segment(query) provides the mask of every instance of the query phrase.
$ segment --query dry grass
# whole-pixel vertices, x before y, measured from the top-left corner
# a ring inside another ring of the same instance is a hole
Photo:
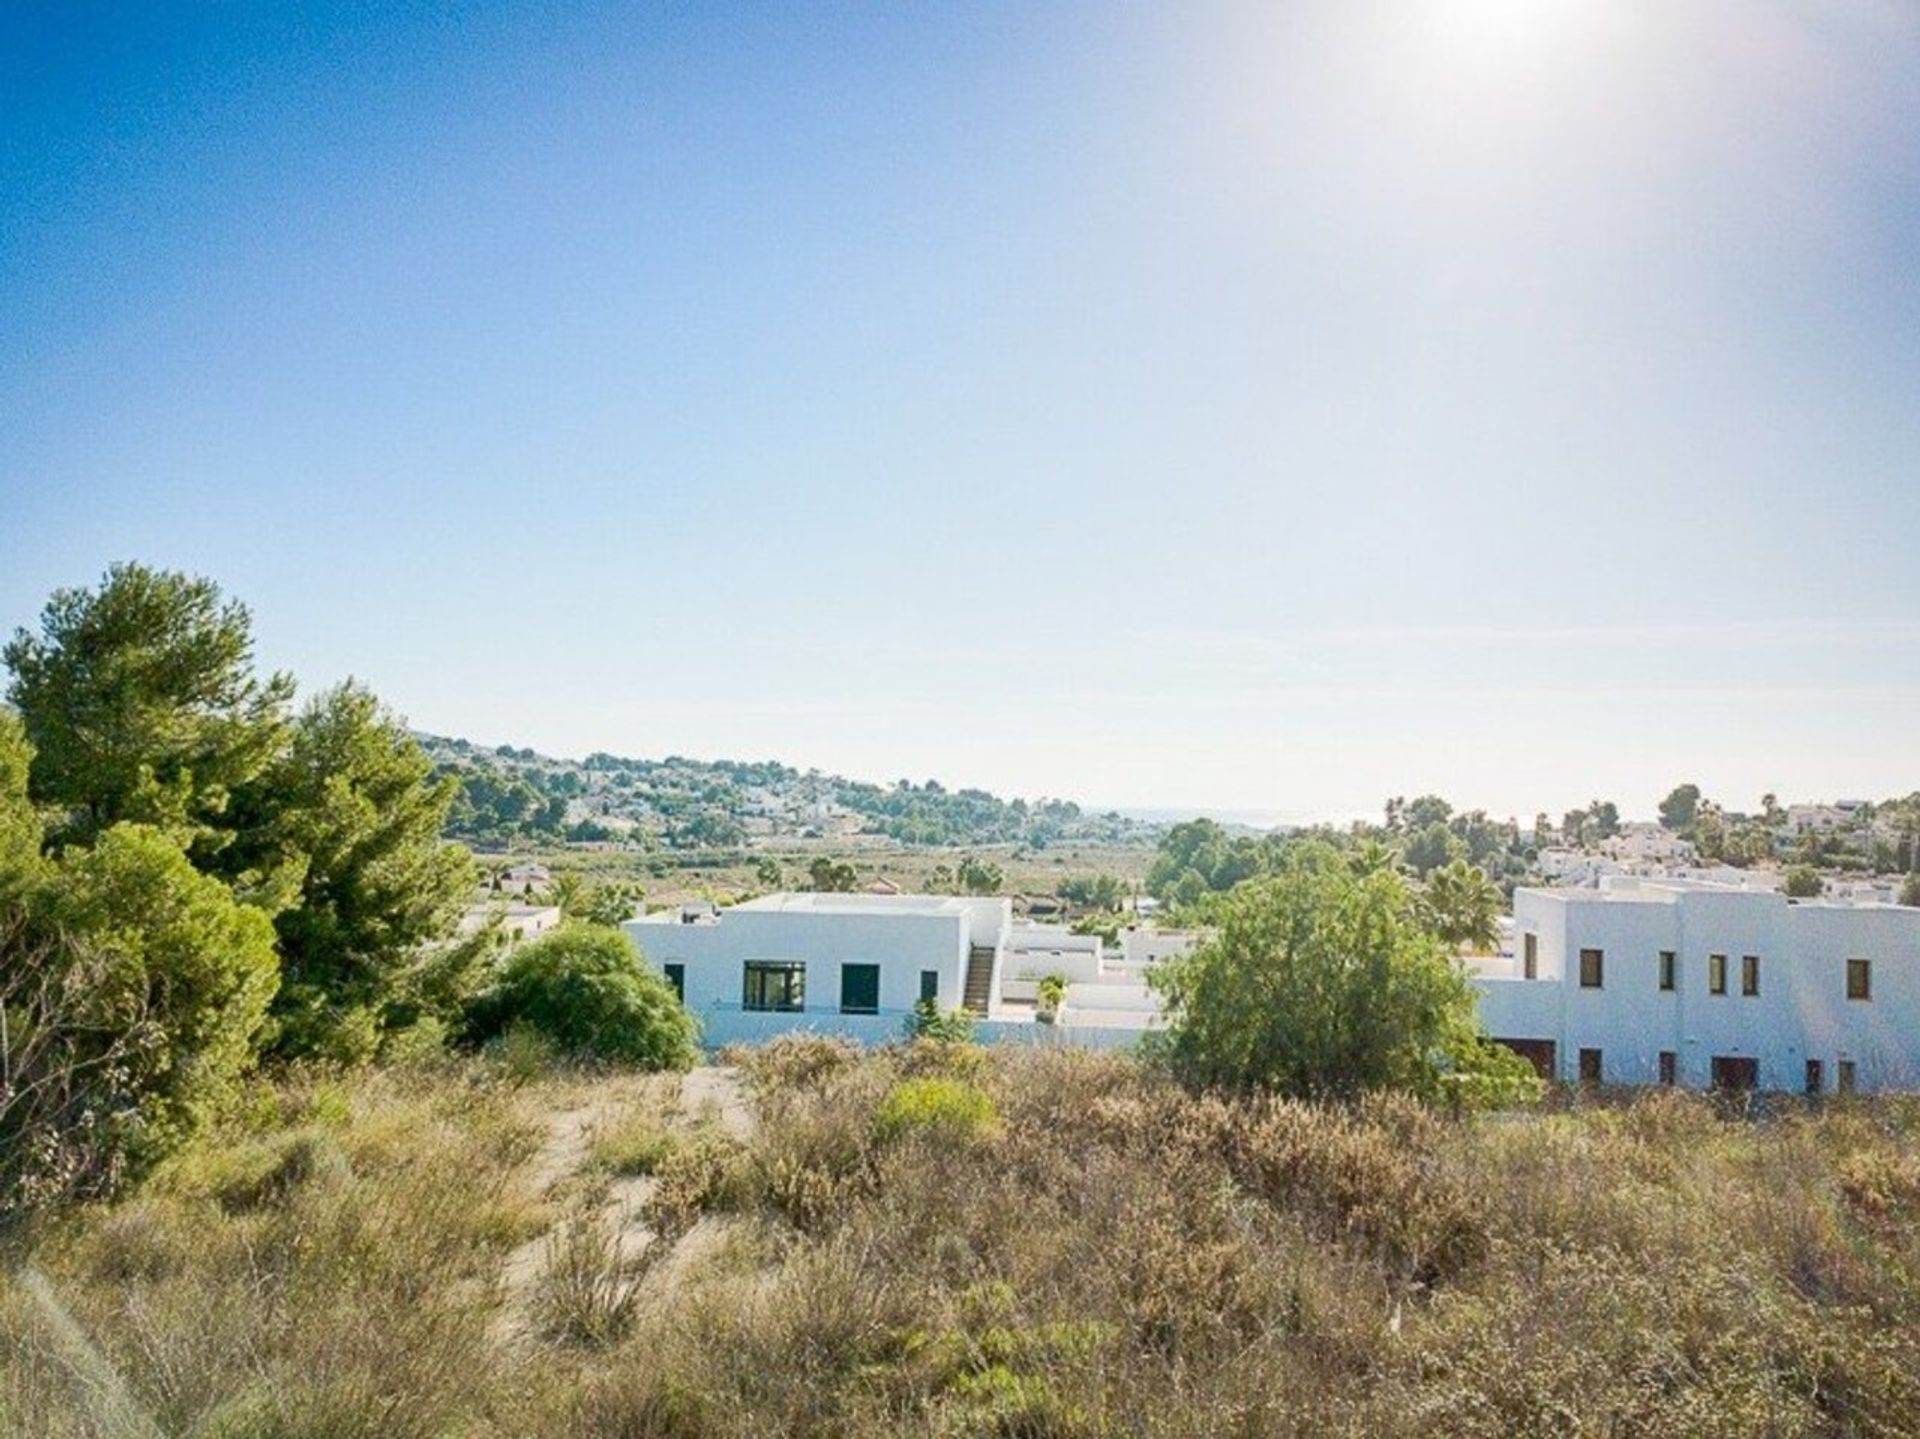
[[[74,1360],[19,1283],[0,1295],[0,1428],[23,1434],[416,1435],[1544,1435],[1603,1433],[1906,1435],[1920,1426],[1920,1103],[1886,1100],[1738,1118],[1677,1094],[1522,1117],[1455,1120],[1389,1100],[1345,1110],[1192,1098],[1125,1059],[1071,1051],[959,1053],[931,1047],[867,1057],[782,1050],[754,1069],[760,1128],[748,1144],[696,1129],[656,1159],[650,1217],[669,1247],[699,1226],[698,1258],[636,1273],[589,1227],[558,1223],[530,1182],[545,1111],[580,1101],[579,1079],[509,1083],[481,1067],[365,1077],[338,1091],[285,1087],[251,1124],[198,1148],[125,1203],[73,1215],[39,1237],[33,1258],[157,1430],[113,1428],[111,1395]],[[502,1256],[553,1224],[551,1339],[507,1348],[488,1338]],[[983,1095],[994,1124],[880,1123],[936,1094]]]

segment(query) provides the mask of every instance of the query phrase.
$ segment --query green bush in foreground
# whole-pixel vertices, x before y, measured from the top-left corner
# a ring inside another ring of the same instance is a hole
[[[475,1000],[469,1014],[470,1036],[483,1042],[515,1028],[532,1029],[564,1056],[611,1061],[651,1069],[685,1069],[697,1056],[697,1026],[666,981],[648,968],[622,932],[592,926],[572,924],[520,947],[507,958],[493,983]]]
[[[875,1134],[882,1140],[892,1140],[912,1133],[940,1139],[965,1142],[989,1136],[1000,1128],[999,1116],[991,1098],[978,1087],[963,1080],[934,1076],[904,1079],[888,1092],[875,1113]]]

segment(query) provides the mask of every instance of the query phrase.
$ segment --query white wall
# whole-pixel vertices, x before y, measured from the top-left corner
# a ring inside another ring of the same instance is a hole
[[[1165,931],[1143,928],[1132,928],[1122,934],[1122,958],[1129,965],[1151,965],[1167,958],[1180,956],[1191,950],[1199,941],[1199,935],[1186,931]]]
[[[1656,1084],[1661,1051],[1673,1052],[1681,1085],[1705,1087],[1716,1055],[1754,1058],[1761,1088],[1799,1091],[1808,1058],[1822,1061],[1826,1089],[1835,1089],[1841,1059],[1855,1062],[1859,1089],[1920,1087],[1920,909],[1790,903],[1780,895],[1751,891],[1645,884],[1602,893],[1565,894],[1522,889],[1515,894],[1516,953],[1528,931],[1539,935],[1539,980],[1532,982],[1483,973],[1478,980],[1483,1024],[1496,1037],[1553,1040],[1559,1078],[1577,1078],[1579,1048],[1601,1048],[1606,1082]],[[1873,994],[1867,1002],[1846,999],[1846,959],[1871,960]],[[1577,955],[1581,948],[1598,948],[1604,954],[1604,983],[1598,990],[1580,987]],[[1675,992],[1658,989],[1660,951],[1674,951],[1679,967]],[[1742,994],[1742,961],[1749,954],[1760,958],[1759,995]],[[1710,956],[1726,955],[1727,993],[1709,992]]]
[[[749,960],[805,963],[805,1017],[840,1017],[842,963],[874,963],[880,966],[880,1018],[896,1031],[919,997],[921,970],[939,973],[939,1005],[946,1010],[961,1005],[971,929],[968,910],[847,912],[785,911],[744,906],[723,911],[711,922],[690,924],[631,921],[623,927],[651,965],[683,964],[685,1004],[713,1033],[718,1016],[743,1014],[744,965]],[[748,1015],[746,1028],[775,1020],[775,1030],[796,1028],[801,1014]]]

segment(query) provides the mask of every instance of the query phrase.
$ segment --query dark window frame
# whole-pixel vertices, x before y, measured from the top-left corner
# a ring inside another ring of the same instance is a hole
[[[1744,954],[1742,958],[1741,979],[1743,997],[1758,997],[1760,993],[1760,956],[1753,954]]]
[[[880,964],[867,962],[843,962],[840,967],[840,1013],[846,1015],[878,1015],[880,1008]],[[848,987],[849,974],[856,971],[868,972],[871,976],[872,1002],[870,1006],[849,1004]]]
[[[681,1004],[685,1005],[685,964],[680,962],[665,962],[662,967],[663,976],[672,988]]]
[[[1659,1051],[1658,1062],[1659,1085],[1671,1088],[1677,1084],[1677,1053],[1673,1051]]]
[[[1577,1054],[1578,1074],[1581,1083],[1598,1085],[1604,1083],[1604,1051],[1598,1047],[1580,1047]]]
[[[1580,948],[1579,953],[1579,984],[1582,989],[1604,989],[1604,948]]]
[[[747,960],[743,964],[743,1010],[750,1012],[799,1013],[805,1010],[806,966],[804,962],[786,961]],[[770,994],[770,980],[780,980],[777,996]]]
[[[1850,1095],[1857,1092],[1857,1070],[1856,1061],[1849,1059],[1840,1059],[1837,1064],[1837,1073],[1836,1092]]]
[[[1678,990],[1679,976],[1678,955],[1676,951],[1660,951],[1658,957],[1659,972],[1658,987],[1661,992],[1674,992]]]
[[[919,998],[923,1001],[938,1002],[939,994],[939,970],[923,969],[920,973]]]
[[[1805,1070],[1804,1093],[1809,1096],[1818,1096],[1824,1092],[1824,1065],[1822,1060],[1815,1058],[1805,1060]]]
[[[1723,953],[1709,954],[1708,978],[1709,982],[1709,993],[1716,996],[1724,996],[1728,993],[1727,980],[1727,955]]]
[[[1872,997],[1872,964],[1870,960],[1859,958],[1847,958],[1846,963],[1846,996],[1849,1001],[1870,1002]]]
[[[1523,935],[1523,979],[1532,980],[1538,978],[1538,935],[1532,931]]]

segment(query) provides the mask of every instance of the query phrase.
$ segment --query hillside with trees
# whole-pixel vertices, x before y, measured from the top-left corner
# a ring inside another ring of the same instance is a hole
[[[689,850],[737,848],[752,840],[881,837],[906,845],[937,847],[1008,844],[1037,849],[1064,842],[1149,842],[1157,829],[1113,812],[1091,814],[1069,800],[1003,798],[977,788],[950,789],[935,780],[882,785],[771,762],[701,761],[676,756],[658,760],[625,758],[598,752],[578,761],[552,758],[509,745],[489,749],[462,740],[422,734],[420,740],[442,774],[460,786],[448,815],[447,835],[491,849],[513,843],[618,842]]]

